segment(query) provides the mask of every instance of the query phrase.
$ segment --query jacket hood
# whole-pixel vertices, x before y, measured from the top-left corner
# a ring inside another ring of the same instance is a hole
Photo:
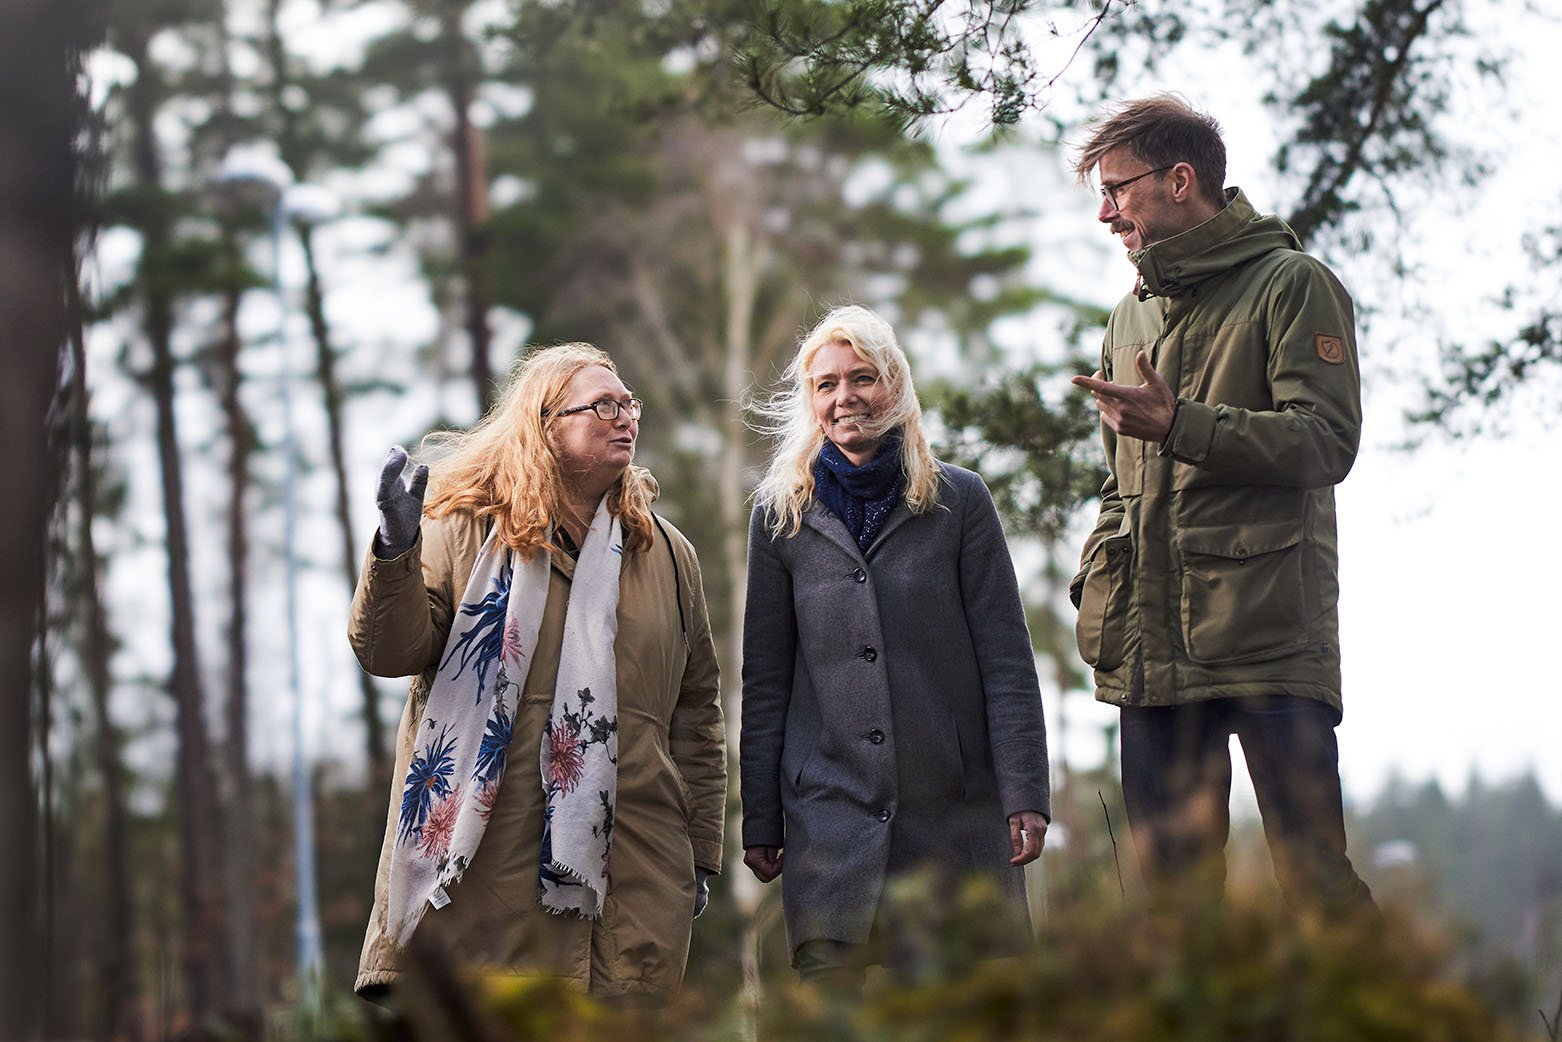
[[[1150,245],[1131,256],[1141,279],[1140,299],[1152,296],[1174,297],[1206,280],[1277,249],[1302,250],[1301,242],[1290,227],[1279,217],[1257,213],[1239,188],[1227,189],[1227,205],[1218,213],[1204,222],[1182,233]]]

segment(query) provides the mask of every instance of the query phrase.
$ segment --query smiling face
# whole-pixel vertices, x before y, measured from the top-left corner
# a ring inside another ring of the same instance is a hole
[[[877,369],[870,363],[860,358],[849,344],[843,341],[833,341],[818,348],[810,362],[807,377],[814,412],[823,433],[852,464],[860,466],[872,460],[883,437],[881,410],[890,402],[890,389]]]
[[[605,491],[633,461],[639,423],[630,417],[628,407],[623,407],[614,420],[603,420],[591,408],[557,417],[550,424],[553,441],[563,478],[578,491],[595,494]],[[593,365],[582,369],[571,379],[565,400],[564,409],[608,399],[626,405],[631,394],[615,373],[605,367]]]
[[[1125,249],[1130,255],[1199,225],[1220,211],[1221,201],[1206,199],[1200,189],[1197,173],[1190,163],[1178,162],[1161,171],[1135,156],[1126,145],[1104,154],[1096,168],[1097,179],[1102,186],[1118,186],[1109,197],[1102,196],[1097,219],[1120,237]]]
[[[1114,234],[1119,235],[1126,251],[1131,254],[1183,230],[1169,190],[1168,181],[1178,173],[1176,168],[1144,176],[1152,167],[1132,154],[1128,148],[1121,147],[1104,154],[1096,170],[1100,185],[1113,186],[1134,179],[1131,183],[1115,190],[1110,199],[1103,194],[1097,218]]]

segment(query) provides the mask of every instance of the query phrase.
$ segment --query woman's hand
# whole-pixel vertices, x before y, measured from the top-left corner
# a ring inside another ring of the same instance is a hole
[[[380,517],[374,555],[385,560],[393,559],[410,549],[417,540],[429,470],[424,464],[416,466],[409,481],[404,486],[400,478],[409,457],[401,446],[390,449],[380,476],[376,496]]]
[[[1040,855],[1048,822],[1040,813],[1033,811],[1021,811],[1010,815],[1008,819],[1012,845],[1015,855],[1011,860],[1011,865],[1024,865],[1036,860]]]
[[[771,846],[756,846],[745,848],[744,863],[762,883],[769,883],[782,873],[783,848]]]
[[[709,881],[710,871],[704,868],[696,866],[695,871],[696,891],[694,908],[692,918],[698,918],[707,906],[710,898]]]

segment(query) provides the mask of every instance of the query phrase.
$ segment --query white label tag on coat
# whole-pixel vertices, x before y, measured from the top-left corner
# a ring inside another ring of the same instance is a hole
[[[436,909],[441,909],[450,903],[450,899],[444,888],[441,886],[435,888],[429,898],[430,904]]]

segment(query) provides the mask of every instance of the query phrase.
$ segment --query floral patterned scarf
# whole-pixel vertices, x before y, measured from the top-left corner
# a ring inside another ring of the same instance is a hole
[[[534,653],[549,589],[550,554],[538,551],[530,562],[520,561],[490,532],[475,562],[430,690],[403,790],[389,882],[388,933],[405,947],[428,908],[445,906],[479,846],[504,775],[513,722]],[[605,498],[596,513],[575,570],[566,614],[555,697],[540,748],[540,767],[547,796],[539,874],[539,900],[549,911],[599,917],[606,887],[617,786],[617,700],[614,650],[622,547],[621,525],[608,511]]]

